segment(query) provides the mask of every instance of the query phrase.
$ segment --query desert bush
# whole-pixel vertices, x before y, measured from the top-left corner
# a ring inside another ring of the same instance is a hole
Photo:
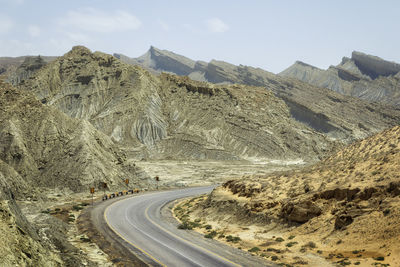
[[[278,257],[274,255],[271,257],[272,262],[273,261],[279,260],[278,259]]]
[[[178,229],[188,230],[192,230],[193,228],[189,223],[185,222],[183,223],[179,225],[178,224]]]
[[[285,240],[283,238],[279,237],[278,237],[274,240],[278,242],[282,242]]]
[[[298,242],[290,242],[285,245],[288,247],[292,247],[294,245],[298,244]]]
[[[249,248],[249,252],[256,252],[260,251],[260,248],[258,247],[254,247],[250,249]]]
[[[207,238],[213,239],[217,234],[217,232],[215,231],[211,231],[211,232],[205,235],[204,237]]]

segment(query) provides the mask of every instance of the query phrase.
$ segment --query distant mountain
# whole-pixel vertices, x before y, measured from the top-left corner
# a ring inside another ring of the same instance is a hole
[[[295,78],[313,85],[330,89],[339,93],[356,97],[373,102],[375,101],[393,105],[400,107],[400,64],[392,62],[386,61],[378,57],[364,54],[359,52],[353,52],[351,58],[344,57],[342,61],[339,65],[330,67],[326,70],[319,69],[310,65],[298,61],[287,69],[278,74],[281,76]]]
[[[139,67],[129,65],[112,56],[99,52],[92,53],[89,49],[82,47],[74,47],[70,52],[43,67],[28,79],[19,85],[20,89],[31,91],[44,103],[57,108],[72,117],[87,120],[98,129],[126,148],[134,156],[146,159],[197,159],[234,160],[258,158],[275,159],[295,159],[316,160],[332,148],[333,143],[321,134],[291,118],[288,106],[271,92],[263,88],[243,85],[219,85],[193,81],[187,78],[168,74],[156,76]],[[151,62],[142,59],[142,64]]]
[[[20,57],[0,57],[0,79],[2,76],[4,80],[5,79],[10,75],[14,74],[18,67],[22,65],[27,59],[29,62],[30,58],[34,58],[39,57],[46,63],[50,62],[56,59],[58,57],[46,56],[22,56]]]
[[[130,64],[138,65],[156,72],[167,72],[187,76],[194,80],[225,84],[245,84],[255,86],[260,86],[272,91],[277,96],[284,100],[289,107],[291,115],[299,121],[332,138],[348,142],[365,137],[389,127],[400,123],[400,108],[395,108],[375,103],[371,103],[341,94],[290,78],[283,75],[277,75],[261,69],[242,65],[236,66],[226,62],[214,60],[208,63],[201,61],[194,61],[172,52],[151,47],[146,54],[134,60],[119,54],[113,55]],[[298,62],[296,66],[305,71],[297,73],[299,77],[305,77],[304,79],[311,80],[322,75],[323,71],[306,64]],[[340,73],[341,77],[346,77],[347,80],[355,79],[348,69],[356,69],[355,63],[347,62]],[[389,73],[398,67],[388,67],[384,63],[378,72],[369,70],[369,74],[373,76],[379,73]],[[388,86],[388,91],[397,91],[396,87]],[[357,64],[366,63],[367,59],[359,59]],[[322,77],[321,80],[330,82],[328,78]],[[368,81],[374,81],[370,77]],[[394,81],[399,78],[394,77]]]

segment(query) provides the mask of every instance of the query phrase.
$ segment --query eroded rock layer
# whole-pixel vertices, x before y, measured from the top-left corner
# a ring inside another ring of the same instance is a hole
[[[315,160],[332,148],[331,142],[323,136],[293,119],[285,102],[274,96],[272,92],[258,87],[239,85],[216,85],[203,82],[196,82],[187,78],[166,74],[155,76],[139,67],[128,65],[112,56],[98,52],[93,53],[85,47],[75,47],[70,52],[42,68],[19,87],[23,89],[32,91],[42,102],[55,107],[72,117],[84,119],[125,147],[137,156],[143,158],[208,159],[228,160],[260,158],[298,159]]]

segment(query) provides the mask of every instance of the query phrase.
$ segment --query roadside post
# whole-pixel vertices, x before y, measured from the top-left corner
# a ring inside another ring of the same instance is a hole
[[[105,195],[105,191],[107,188],[107,183],[105,182],[103,182],[103,187],[102,185],[103,189],[103,198],[104,200],[106,193]]]
[[[92,207],[93,205],[93,201],[95,189],[94,187],[90,187],[90,192],[92,195]]]
[[[156,183],[156,188],[158,191],[159,186],[158,185],[160,180],[159,176],[157,176],[155,177]]]

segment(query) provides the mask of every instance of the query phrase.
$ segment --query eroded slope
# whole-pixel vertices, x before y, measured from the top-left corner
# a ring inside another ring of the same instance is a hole
[[[1,83],[0,88],[0,159],[16,170],[26,184],[32,188],[31,193],[23,196],[27,197],[32,194],[36,188],[67,188],[76,192],[87,190],[87,186],[96,186],[102,181],[107,182],[113,188],[123,184],[123,178],[131,177],[133,182],[144,185],[146,184],[145,174],[140,171],[132,162],[127,162],[125,154],[120,151],[107,136],[98,131],[87,121],[72,119],[61,112],[52,107],[47,107],[41,103],[31,94],[17,90],[8,85]]]
[[[217,85],[192,81],[186,78],[165,74],[157,77],[139,67],[128,65],[112,56],[98,52],[93,53],[85,47],[75,47],[68,53],[41,69],[23,84],[19,88],[33,91],[42,102],[56,107],[70,116],[88,120],[97,128],[124,146],[135,155],[142,158],[207,159],[229,160],[259,158],[298,159],[315,160],[331,149],[331,142],[321,135],[293,119],[285,103],[263,88],[238,85]]]

